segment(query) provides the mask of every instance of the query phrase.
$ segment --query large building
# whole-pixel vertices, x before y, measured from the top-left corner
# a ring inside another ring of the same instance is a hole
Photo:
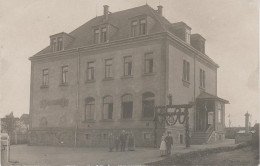
[[[189,110],[190,128],[192,135],[192,143],[197,144],[210,142],[224,139],[225,117],[225,104],[229,102],[217,97],[217,70],[219,66],[205,54],[205,39],[199,34],[191,34],[191,28],[183,22],[171,23],[162,15],[163,7],[159,5],[157,11],[147,5],[113,13],[109,12],[109,7],[105,5],[103,15],[94,18],[68,34],[64,32],[50,36],[50,45],[30,58],[31,62],[31,87],[30,110],[30,145],[61,145],[94,146],[106,146],[108,133],[112,132],[116,135],[123,130],[134,132],[137,146],[154,146],[154,111],[153,106],[168,105],[167,95],[172,94],[173,104],[193,104],[193,107]],[[159,127],[157,136],[159,141],[163,133],[170,132],[174,139],[174,144],[184,144],[184,127],[181,123],[176,125]]]

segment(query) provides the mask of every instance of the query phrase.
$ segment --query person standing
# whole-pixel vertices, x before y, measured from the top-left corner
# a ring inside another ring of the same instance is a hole
[[[165,139],[167,152],[167,155],[170,155],[171,153],[171,148],[173,144],[173,140],[172,135],[171,137],[169,132]]]
[[[120,135],[121,151],[121,152],[124,151],[125,151],[126,140],[127,138],[125,130],[124,129]]]
[[[164,156],[168,155],[167,154],[167,150],[166,145],[165,138],[166,137],[162,136],[160,147],[160,153],[161,157]]]
[[[119,136],[116,136],[115,139],[115,146],[117,152],[119,150],[119,146],[120,142]]]
[[[112,152],[114,147],[114,137],[112,133],[109,133],[108,140],[109,138],[109,152]]]
[[[128,142],[128,150],[130,151],[134,151],[135,149],[135,140],[134,136],[132,132],[129,133]]]

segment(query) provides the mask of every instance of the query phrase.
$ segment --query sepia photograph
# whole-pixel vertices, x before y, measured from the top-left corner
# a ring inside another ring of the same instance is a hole
[[[0,0],[0,111],[1,133],[1,166],[8,166],[174,166],[191,166],[195,165],[208,166],[259,166],[259,125],[260,119],[259,100],[259,0],[253,0]]]

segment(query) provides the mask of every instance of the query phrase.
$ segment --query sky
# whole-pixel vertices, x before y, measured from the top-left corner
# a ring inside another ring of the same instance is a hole
[[[182,21],[189,25],[192,29],[192,33],[200,33],[206,40],[206,54],[214,60],[220,67],[218,70],[218,96],[225,99],[229,100],[230,104],[226,105],[226,126],[228,126],[228,115],[230,115],[231,126],[244,126],[244,114],[248,111],[251,115],[250,121],[252,125],[256,122],[259,122],[259,67],[259,8],[257,0],[147,0],[147,4],[156,9],[160,2],[163,7],[163,14],[171,23]],[[61,32],[69,33],[92,18],[103,14],[103,5],[109,5],[109,11],[114,12],[140,6],[145,4],[146,0],[38,0],[0,0],[0,112],[0,117],[4,117],[8,113],[13,112],[15,116],[20,116],[24,113],[29,113],[30,89],[30,61],[27,59],[49,45],[49,36]]]

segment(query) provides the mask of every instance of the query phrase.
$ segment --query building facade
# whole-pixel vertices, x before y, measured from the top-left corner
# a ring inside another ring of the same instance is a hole
[[[168,104],[167,98],[168,94],[172,94],[173,104],[187,104],[192,103],[193,107],[189,110],[190,128],[195,144],[201,142],[196,142],[196,138],[203,130],[206,142],[210,140],[224,139],[225,115],[225,109],[224,105],[227,101],[217,97],[217,64],[205,54],[205,40],[200,34],[191,34],[191,28],[183,22],[171,23],[162,15],[163,7],[159,5],[157,11],[146,5],[113,13],[109,12],[109,7],[104,5],[104,15],[94,18],[70,33],[61,33],[50,36],[50,45],[30,58],[31,62],[31,87],[30,110],[30,145],[107,146],[107,135],[111,132],[116,136],[123,130],[134,132],[137,146],[154,146],[154,114],[153,107]],[[175,144],[184,144],[184,127],[180,123],[173,126],[161,126],[158,130],[158,140],[166,132],[171,132]]]

